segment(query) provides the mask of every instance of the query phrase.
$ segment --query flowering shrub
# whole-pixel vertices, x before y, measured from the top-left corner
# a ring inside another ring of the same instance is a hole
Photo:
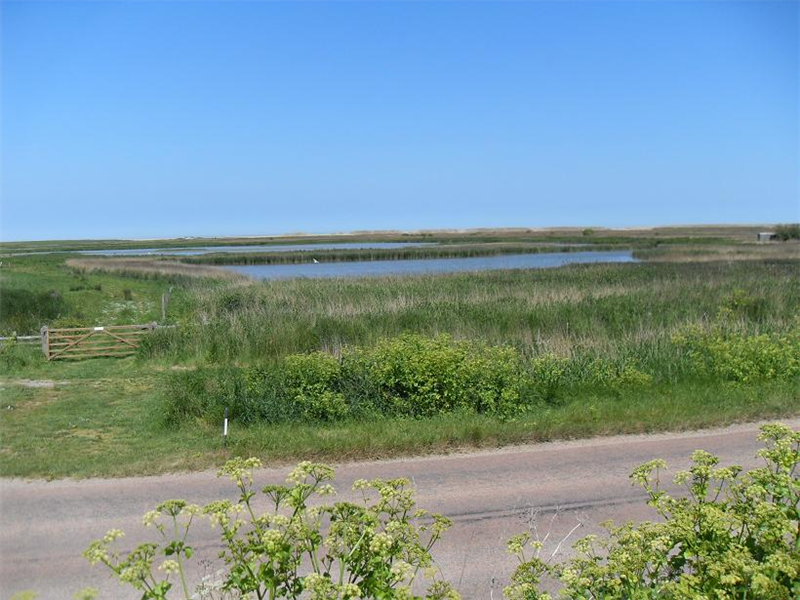
[[[561,597],[571,599],[731,599],[789,600],[800,597],[800,483],[796,471],[800,458],[800,432],[777,424],[764,426],[759,438],[767,444],[758,454],[766,460],[766,466],[746,473],[739,467],[718,467],[718,458],[704,451],[694,452],[692,468],[675,474],[674,483],[685,488],[686,495],[674,498],[659,487],[659,474],[667,465],[661,460],[651,461],[637,468],[630,477],[648,492],[649,503],[664,520],[658,523],[627,524],[619,527],[607,523],[608,537],[587,536],[573,544],[577,555],[561,564],[552,565],[539,558],[541,543],[526,534],[512,538],[507,548],[520,562],[504,595],[510,600],[547,600],[551,595],[540,591],[540,582],[545,575],[556,576],[563,585]]]
[[[614,362],[602,359],[594,359],[589,366],[587,380],[589,384],[607,389],[618,393],[625,389],[639,388],[649,386],[653,380],[651,376],[637,369],[632,365],[626,362]]]
[[[220,557],[227,566],[222,583],[222,592],[234,592],[243,598],[306,598],[314,600],[347,600],[361,598],[456,600],[460,597],[445,581],[434,579],[435,571],[430,550],[451,523],[446,517],[415,509],[414,495],[405,479],[356,481],[352,488],[361,494],[361,501],[320,504],[311,501],[336,494],[330,482],[334,471],[325,465],[303,462],[291,472],[285,485],[266,485],[261,491],[268,501],[269,510],[259,513],[254,507],[253,470],[262,464],[256,458],[228,460],[217,475],[229,477],[239,489],[239,502],[216,501],[202,507],[179,500],[166,501],[144,516],[144,526],[156,528],[159,540],[140,545],[123,558],[113,543],[124,534],[116,528],[91,544],[84,554],[92,564],[105,564],[119,580],[140,591],[144,600],[166,599],[178,580],[180,596],[188,600],[191,596],[186,581],[186,563],[195,553],[187,541],[192,522],[205,517],[219,530],[223,548]],[[414,595],[410,589],[420,571],[431,580],[424,597]]]
[[[340,376],[340,363],[334,356],[321,352],[288,356],[284,362],[285,383],[289,400],[294,403],[304,418],[314,420],[333,420],[343,417],[348,411],[348,406],[343,395],[336,390]]]
[[[245,423],[261,420],[272,422],[292,420],[315,421],[336,421],[347,417],[368,418],[382,416],[427,417],[459,410],[513,417],[530,410],[543,401],[552,401],[560,390],[582,386],[613,393],[649,385],[651,376],[638,370],[630,362],[586,357],[578,359],[546,354],[528,360],[515,348],[454,339],[445,335],[434,337],[406,334],[395,338],[381,340],[372,348],[344,348],[341,358],[322,352],[289,355],[278,362],[245,367],[200,367],[196,370],[171,374],[166,415],[172,422],[187,417],[209,417],[219,421],[225,407],[230,407],[230,417]]]
[[[382,413],[415,416],[429,416],[463,408],[480,412],[505,414],[523,411],[523,391],[526,384],[526,376],[519,353],[512,348],[485,345],[464,341],[455,341],[445,335],[429,338],[417,335],[404,335],[393,339],[383,340],[373,349],[356,354],[353,359],[363,361],[380,397]]]
[[[765,334],[749,336],[725,332],[719,327],[709,330],[695,328],[689,329],[674,337],[674,342],[681,348],[687,351],[694,368],[701,373],[714,376],[726,380],[743,383],[769,379],[789,379],[800,375],[800,333],[796,331],[786,334]]]

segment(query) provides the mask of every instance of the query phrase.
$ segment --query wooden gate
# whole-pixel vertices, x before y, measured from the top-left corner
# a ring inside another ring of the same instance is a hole
[[[147,335],[157,327],[155,323],[139,325],[125,325],[97,327],[50,329],[44,326],[41,331],[42,347],[47,360],[66,359],[74,359],[98,357],[122,357],[134,354],[143,335]]]

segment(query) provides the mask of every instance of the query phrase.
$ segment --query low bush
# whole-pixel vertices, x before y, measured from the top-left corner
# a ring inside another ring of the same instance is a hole
[[[334,356],[321,352],[309,353],[311,354],[290,355],[283,361],[284,383],[288,400],[294,404],[301,416],[308,420],[334,420],[344,417],[348,411],[348,405],[342,393],[338,391],[341,374],[341,364]]]
[[[779,240],[784,241],[795,239],[795,240],[800,239],[800,224],[783,224],[777,226],[775,232]]]
[[[595,352],[578,352],[568,358],[545,352],[529,359],[517,349],[507,346],[495,346],[443,336],[433,337],[408,334],[379,341],[370,348],[344,348],[339,356],[321,352],[289,355],[279,360],[246,367],[202,367],[170,374],[166,397],[166,415],[171,422],[198,417],[219,421],[226,406],[230,409],[230,418],[242,422],[335,421],[347,418],[401,417],[422,418],[459,411],[512,418],[541,405],[588,393],[618,397],[650,387],[655,381],[636,357],[598,357]],[[800,333],[794,329],[787,333],[749,335],[717,326],[692,327],[672,337],[674,359],[668,379],[659,379],[659,385],[675,384],[679,379],[696,377],[708,380],[749,384],[772,380],[791,380],[800,376]]]
[[[483,345],[475,342],[457,341],[445,335],[432,338],[406,334],[393,339],[380,341],[374,348],[351,353],[344,360],[359,362],[363,364],[377,392],[379,411],[386,414],[419,417],[436,415],[462,409],[483,413],[506,415],[523,410],[526,404],[525,389],[530,383],[519,353],[514,348]]]
[[[697,372],[733,382],[744,383],[774,379],[790,379],[800,375],[800,333],[796,331],[784,334],[763,334],[749,336],[734,332],[727,332],[719,326],[710,329],[690,328],[675,336],[674,342],[687,351],[693,366]]]

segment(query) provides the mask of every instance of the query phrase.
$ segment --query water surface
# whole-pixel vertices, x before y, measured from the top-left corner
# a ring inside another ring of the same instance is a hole
[[[263,265],[227,265],[222,268],[246,275],[258,279],[363,277],[373,276],[463,272],[508,269],[554,268],[570,264],[587,263],[623,263],[638,262],[629,249],[619,251],[592,251],[497,255],[480,257],[389,260]]]

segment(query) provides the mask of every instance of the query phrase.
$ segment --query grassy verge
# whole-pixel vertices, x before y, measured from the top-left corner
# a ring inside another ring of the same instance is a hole
[[[426,419],[385,419],[318,424],[233,425],[228,449],[221,448],[221,424],[198,419],[175,427],[164,423],[160,391],[169,368],[132,359],[116,360],[101,359],[79,363],[61,363],[30,368],[26,374],[34,378],[50,377],[54,387],[25,387],[16,379],[6,378],[0,390],[2,439],[0,443],[0,472],[4,476],[57,478],[61,477],[126,476],[212,468],[233,455],[258,456],[271,465],[314,458],[330,461],[379,458],[451,451],[464,448],[491,448],[503,445],[624,433],[639,433],[716,426],[756,419],[787,417],[800,414],[800,394],[795,383],[777,382],[756,386],[724,386],[696,383],[627,392],[618,397],[585,394],[512,420],[467,413],[454,413]]]

